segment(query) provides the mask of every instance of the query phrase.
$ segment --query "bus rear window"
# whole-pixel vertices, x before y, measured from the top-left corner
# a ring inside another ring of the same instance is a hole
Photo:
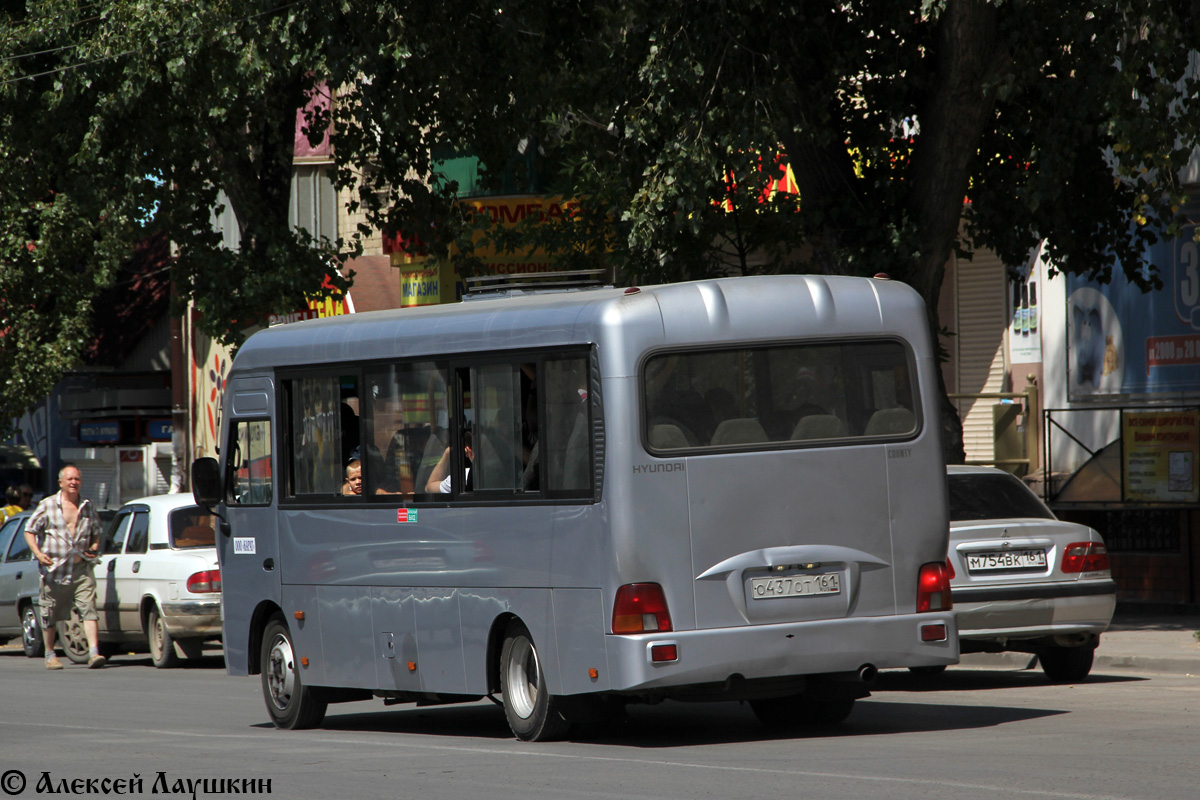
[[[652,452],[704,448],[774,447],[785,443],[800,446],[862,438],[906,438],[915,435],[919,426],[919,408],[908,350],[900,341],[886,340],[802,344],[749,348],[700,350],[655,355],[646,361],[642,374],[644,438]]]

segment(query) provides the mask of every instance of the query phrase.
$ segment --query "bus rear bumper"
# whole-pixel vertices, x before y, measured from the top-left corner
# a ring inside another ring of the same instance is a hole
[[[655,692],[693,685],[800,676],[856,673],[868,666],[876,669],[947,665],[959,662],[958,636],[953,612],[945,612],[762,625],[638,635],[610,635],[606,637],[610,690],[618,692]],[[673,645],[675,660],[654,660],[671,654]]]

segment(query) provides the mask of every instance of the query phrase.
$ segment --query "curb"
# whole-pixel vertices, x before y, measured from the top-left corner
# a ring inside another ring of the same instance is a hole
[[[1200,658],[1181,656],[1107,655],[1097,651],[1092,672],[1108,670],[1183,676],[1200,676]],[[1019,671],[1037,668],[1035,657],[1027,653],[1013,652],[997,653],[975,653],[962,656],[958,667],[985,670],[1008,670]]]

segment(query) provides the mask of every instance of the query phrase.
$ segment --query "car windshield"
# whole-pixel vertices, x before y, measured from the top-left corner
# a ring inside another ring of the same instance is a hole
[[[1054,515],[1037,497],[1033,492],[1014,476],[996,473],[964,473],[948,475],[950,520],[955,521],[965,521],[1020,518],[1055,519]]]
[[[169,530],[172,547],[176,548],[215,547],[214,516],[203,509],[193,506],[172,511],[169,517]]]

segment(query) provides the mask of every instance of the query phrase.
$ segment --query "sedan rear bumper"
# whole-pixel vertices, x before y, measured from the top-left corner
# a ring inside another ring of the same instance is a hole
[[[952,594],[961,639],[1003,641],[1011,639],[1026,639],[1047,636],[1084,633],[1099,634],[1108,628],[1116,605],[1115,583],[1110,580],[1003,587],[954,588]]]
[[[221,635],[220,600],[219,596],[211,600],[190,600],[183,602],[162,604],[163,619],[169,633],[176,638],[203,637],[217,637]]]

